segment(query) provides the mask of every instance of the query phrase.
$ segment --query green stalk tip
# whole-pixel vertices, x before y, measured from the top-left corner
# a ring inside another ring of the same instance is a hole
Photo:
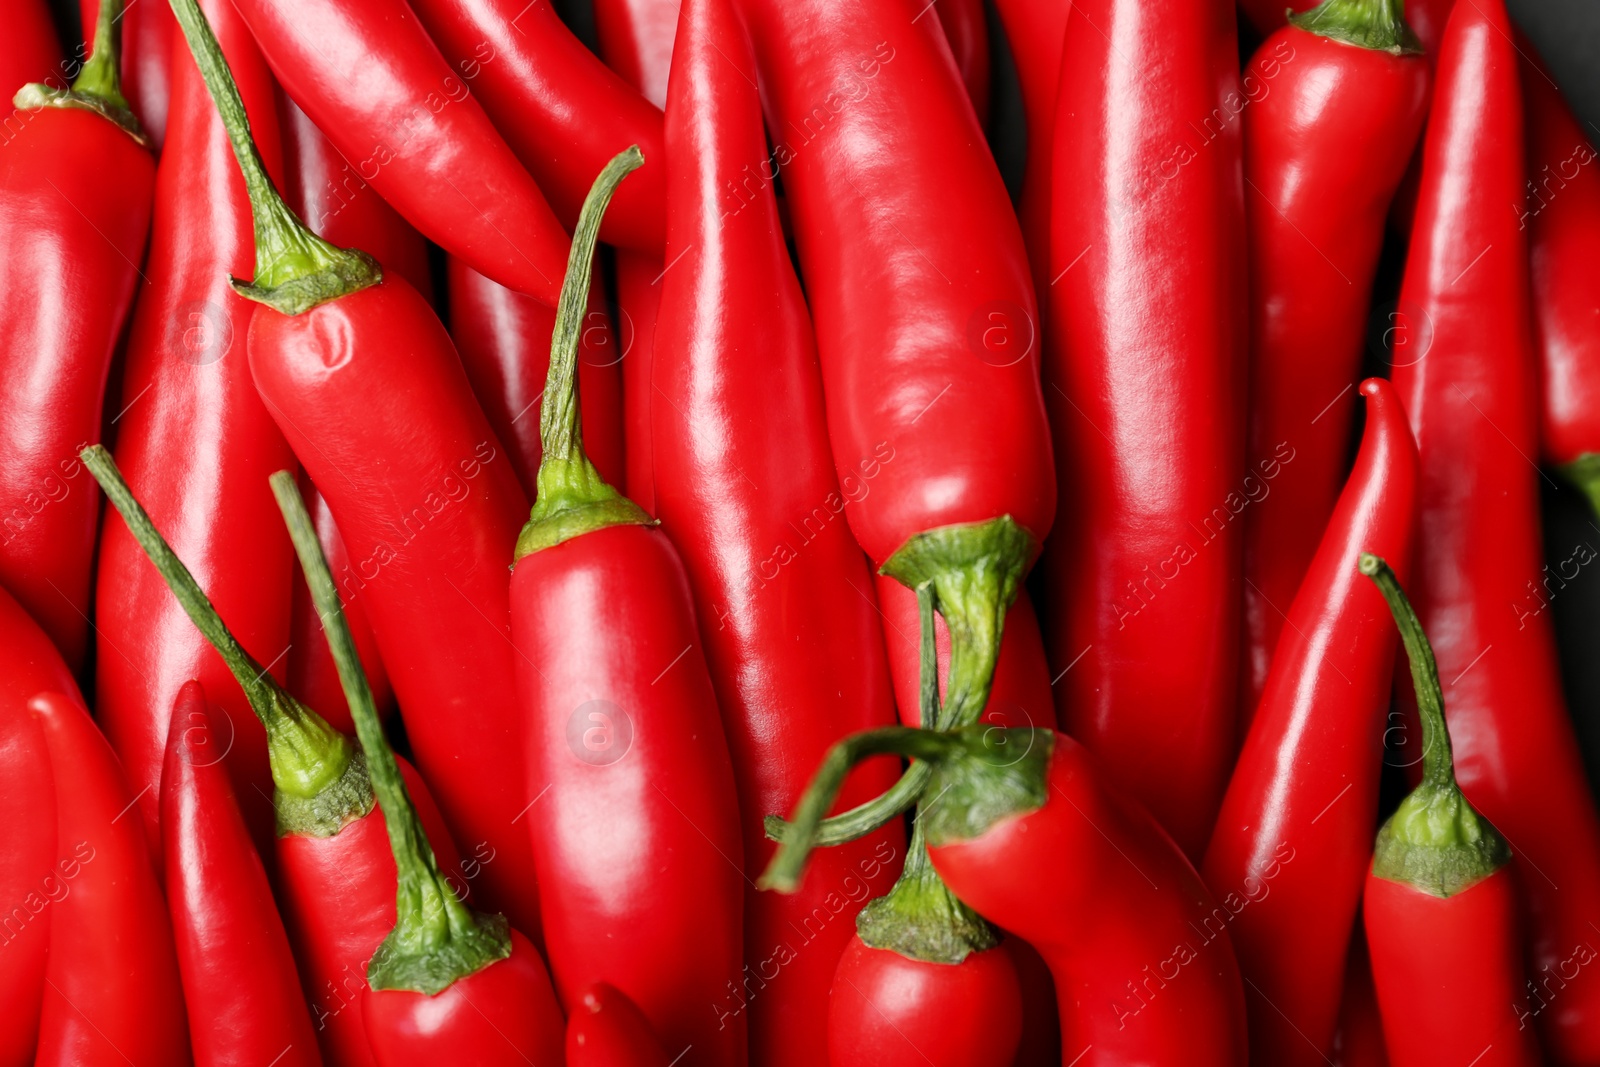
[[[91,52],[69,90],[62,90],[40,83],[29,83],[18,90],[13,99],[14,106],[20,109],[48,107],[80,109],[95,112],[121,129],[142,146],[148,148],[151,143],[120,89],[119,58],[121,0],[104,0],[99,6]]]
[[[1582,454],[1572,461],[1557,467],[1556,471],[1563,479],[1583,493],[1597,519],[1600,519],[1600,453],[1591,452]]]
[[[1288,23],[1301,29],[1342,43],[1395,55],[1422,55],[1424,50],[1419,40],[1405,20],[1403,0],[1323,0],[1317,6],[1303,12],[1287,11]]]

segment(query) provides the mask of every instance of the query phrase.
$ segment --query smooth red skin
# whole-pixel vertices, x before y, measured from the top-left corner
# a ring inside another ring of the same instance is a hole
[[[664,275],[662,262],[638,253],[619,251],[616,258],[617,296],[624,329],[623,336],[632,338],[622,365],[626,484],[629,497],[653,515],[655,506],[652,410],[654,349]]]
[[[487,908],[507,913],[520,931],[539,930],[532,859],[525,832],[512,822],[526,804],[505,569],[528,507],[511,465],[475,398],[450,339],[427,303],[399,275],[291,318],[262,305],[251,320],[249,348],[255,383],[307,472],[326,498],[355,566],[335,576],[342,593],[357,592],[368,610],[417,761],[468,854],[488,850],[481,881]]]
[[[264,868],[236,802],[234,790],[222,759],[231,734],[214,734],[203,687],[192,680],[181,689],[173,708],[161,788],[165,889],[189,1019],[195,1062],[200,1067],[262,1063],[318,1067],[321,1061],[289,944]]]
[[[536,858],[547,955],[562,1003],[571,1004],[596,981],[610,982],[639,1005],[669,1051],[694,1046],[686,1063],[732,1065],[746,1063],[745,1015],[720,1018],[716,1008],[742,980],[741,930],[745,881],[732,770],[699,638],[686,573],[664,532],[625,524],[592,531],[521,558],[511,578],[512,626],[518,652],[520,703],[530,725],[524,742],[530,785],[524,819]],[[627,749],[610,763],[591,763],[578,752],[596,715],[617,715],[604,727],[632,730]],[[583,709],[592,701],[607,702],[617,710]]]
[[[106,119],[84,109],[50,107],[9,113],[0,159],[0,275],[0,379],[9,384],[0,396],[0,500],[7,502],[0,528],[0,580],[57,643],[70,666],[79,669],[85,660],[99,493],[77,456],[82,447],[99,439],[102,402],[112,353],[131,305],[150,222],[156,163],[151,153]]]
[[[1242,525],[1234,516],[1217,532],[1201,523],[1244,497],[1246,339],[1240,128],[1236,117],[1207,142],[1201,122],[1239,89],[1234,13],[1222,0],[1181,4],[1157,17],[1143,0],[1085,0],[1074,5],[1063,51],[1052,178],[1051,330],[1046,368],[1062,498],[1074,500],[1073,520],[1061,524],[1046,551],[1045,627],[1053,672],[1082,657],[1054,688],[1062,727],[1096,753],[1110,778],[1148,808],[1192,858],[1203,849],[1235,755]]]
[[[555,309],[491,281],[454,257],[446,257],[452,336],[475,394],[499,440],[508,444],[508,456],[529,499],[536,495],[536,477],[542,454],[540,435],[541,398],[546,385]],[[608,483],[619,484],[624,476],[622,372],[620,341],[603,307],[603,294],[594,291],[579,337],[578,391],[585,451]]]
[[[290,639],[290,586],[294,554],[266,478],[295,464],[294,456],[259,398],[249,372],[245,335],[254,305],[232,292],[227,277],[254,273],[253,229],[245,186],[218,114],[185,45],[175,42],[169,136],[157,177],[152,239],[125,357],[115,459],[133,492],[244,647],[281,681]],[[224,662],[199,632],[113,508],[103,522],[96,585],[96,713],[136,794],[156,865],[160,868],[160,783],[174,701],[185,682],[198,679],[213,703],[216,732],[235,737],[225,748],[241,810],[263,855],[270,855],[274,821],[265,732]],[[208,0],[202,7],[225,51],[269,172],[282,173],[271,76],[230,0]]]
[[[1456,0],[1409,0],[1404,5],[1404,16],[1416,35],[1424,50],[1424,57],[1432,70],[1436,71],[1439,45],[1442,39],[1445,25]],[[1419,142],[1404,177],[1391,203],[1389,225],[1402,239],[1409,239],[1420,186],[1423,146]]]
[[[878,448],[894,450],[867,494],[846,508],[852,531],[875,564],[881,564],[915,534],[953,524],[986,522],[1007,514],[1038,540],[1049,531],[1056,500],[1049,435],[1039,383],[1036,306],[1016,217],[934,18],[913,19],[923,3],[906,0],[847,9],[827,0],[739,0],[754,40],[770,126],[782,139],[774,152],[780,164],[817,337],[835,465],[847,496]],[[744,180],[758,187],[771,168],[757,158]],[[812,109],[821,106],[830,117],[819,133]],[[935,202],[959,204],[958,211],[928,211]]]
[[[414,0],[413,9],[454,69],[458,71],[547,196],[565,226],[573,227],[594,178],[611,158],[632,144],[639,147],[646,162],[618,188],[601,224],[603,241],[658,255],[665,239],[665,170],[661,111],[597,58],[565,25],[552,4],[527,4],[521,0]]]
[[[900,865],[873,860],[883,849],[896,862],[903,854],[903,832],[898,823],[838,849],[818,850],[819,871],[795,895],[756,891],[754,882],[774,851],[761,826],[764,814],[791,811],[830,746],[850,733],[894,723],[893,694],[866,560],[841,513],[846,505],[833,469],[812,331],[770,194],[742,202],[734,215],[719,190],[766,150],[751,47],[726,0],[691,0],[684,8],[668,101],[668,260],[655,336],[653,450],[656,511],[683,556],[734,767],[745,855],[745,964],[762,986],[749,1003],[751,1059],[760,1064],[816,1064],[828,1059],[824,1019],[834,972],[869,890],[861,881],[863,863],[881,872],[885,891]],[[892,786],[899,761],[881,760],[851,784],[844,806],[862,803]],[[779,946],[789,946],[796,958],[774,965]],[[781,398],[784,417],[773,418],[774,398]]]
[[[1387,880],[1369,872],[1364,893],[1365,927],[1389,1060],[1396,1067],[1432,1067],[1454,1063],[1485,1067],[1539,1067],[1544,1063],[1534,1029],[1520,1025],[1517,1009],[1526,1001],[1516,883],[1509,869],[1503,869],[1450,898],[1439,898],[1404,883]]]
[[[12,0],[6,11],[6,38],[0,45],[0,97],[8,102],[23,85],[60,75],[61,48],[46,3],[42,0]]]
[[[1056,105],[1063,40],[1072,0],[996,0],[996,7],[1008,40],[1021,92],[1027,148],[1018,214],[1037,292],[1049,292],[1051,174]]]
[[[125,4],[119,16],[122,91],[159,153],[163,150],[166,130],[169,120],[174,48],[187,55],[187,44],[174,35],[179,31],[169,3],[145,3],[136,1]],[[91,43],[99,11],[99,0],[80,0],[80,14],[85,36]]]
[[[1056,713],[1051,692],[1051,678],[1035,613],[1024,589],[1008,612],[990,695],[982,721],[1006,727],[1056,728]],[[875,582],[899,719],[905,725],[920,726],[920,616],[915,592],[894,579],[877,574]],[[950,648],[949,632],[942,616],[934,615],[941,698],[947,689]]]
[[[513,928],[511,955],[455,983],[433,996],[409,990],[364,990],[362,996],[366,1030],[378,1067],[424,1067],[444,1063],[465,1067],[562,1067],[564,1022],[543,962],[533,944]]]
[[[468,85],[448,63],[404,0],[361,0],[309,7],[295,0],[240,0],[239,10],[252,28],[280,84],[366,182],[425,236],[497,280],[555,306],[564,274],[569,240],[537,185],[498,133]]]
[[[1229,908],[1215,900],[1178,848],[1145,811],[1116,795],[1087,749],[1059,732],[1047,773],[1048,801],[1035,811],[1004,818],[973,839],[929,848],[934,867],[955,894],[997,925],[1026,939],[1044,958],[1054,976],[1062,1025],[1062,1063],[1082,1067],[1120,1067],[1132,1063],[1157,1067],[1243,1067],[1247,1052],[1244,999],[1234,952],[1225,932]],[[1184,944],[1196,955],[1163,985],[1160,970]]]
[[[1001,947],[1011,955],[1021,989],[1022,1013],[1021,1034],[1014,1067],[1058,1067],[1061,1062],[1061,1029],[1054,984],[1048,965],[1032,946],[1014,936],[1005,938]]]
[[[286,684],[291,692],[341,732],[354,737],[355,727],[322,624],[303,577],[296,571],[291,590],[290,640]],[[341,589],[342,610],[354,641],[380,720],[387,720],[394,710],[394,695],[365,606],[361,598]],[[350,557],[324,498],[302,473],[299,486],[331,573],[340,574],[350,566]]]
[[[80,700],[73,675],[45,633],[5,590],[0,587],[0,823],[8,827],[0,851],[0,899],[8,910],[0,914],[0,950],[6,961],[0,972],[0,1066],[15,1067],[31,1064],[37,1033],[52,915],[51,894],[61,892],[57,868],[55,789],[44,738],[26,702],[40,691],[62,692]]]
[[[1445,679],[1457,777],[1467,798],[1513,843],[1526,894],[1531,974],[1555,968],[1595,936],[1590,923],[1600,909],[1600,830],[1561,688],[1550,614],[1528,597],[1544,576],[1539,512],[1537,356],[1533,348],[1525,239],[1522,107],[1510,24],[1499,0],[1458,5],[1446,30],[1424,156],[1422,190],[1401,296],[1410,324],[1392,376],[1411,420],[1421,459],[1420,543],[1427,545],[1410,591]],[[1559,1063],[1600,1063],[1600,975],[1586,968],[1561,991],[1560,1007],[1540,1013],[1546,1050]]]
[[[1600,249],[1600,179],[1592,143],[1542,66],[1529,61],[1524,51],[1520,73],[1524,102],[1527,175],[1534,185],[1525,208],[1531,260],[1535,340],[1542,370],[1541,455],[1547,463],[1559,465],[1600,450],[1600,314],[1600,297],[1582,280]]]
[[[674,0],[595,0],[593,8],[600,53],[606,63],[655,106],[664,108],[680,4]]]
[[[1389,562],[1404,584],[1409,577],[1416,521],[1418,461],[1405,413],[1388,382],[1371,378],[1360,387],[1369,402],[1362,449],[1292,606],[1260,707],[1230,781],[1202,868],[1207,883],[1219,898],[1234,893],[1252,900],[1230,926],[1241,969],[1251,986],[1251,1059],[1286,1066],[1324,1064],[1338,1019],[1343,970],[1365,873],[1370,863],[1396,639],[1393,620],[1380,591],[1356,569],[1361,552],[1373,552]]]
[[[990,108],[990,62],[987,24],[982,0],[946,0],[933,6],[949,44],[958,71],[981,127],[987,130]]]
[[[39,1067],[117,1063],[187,1066],[190,1062],[184,998],[165,901],[150,864],[148,847],[138,819],[122,818],[134,801],[111,747],[75,698],[48,691],[28,702],[45,740],[56,785],[58,869],[71,887],[54,905],[35,1065]]]
[[[1012,1067],[1022,1029],[1021,990],[1011,956],[1002,946],[972,954],[956,965],[911,959],[893,951],[870,947],[854,936],[840,959],[826,1020],[832,1063],[854,1067]]]
[[[1329,1054],[1333,1067],[1390,1067],[1366,944],[1365,928],[1363,923],[1355,926],[1349,958],[1346,966],[1338,1026]]]
[[[1249,246],[1251,336],[1247,470],[1258,483],[1274,472],[1264,495],[1245,512],[1244,642],[1240,705],[1241,734],[1255,713],[1289,609],[1335,505],[1347,461],[1372,288],[1391,198],[1413,155],[1426,112],[1429,70],[1423,59],[1346,45],[1287,25],[1260,47],[1246,70],[1246,85],[1264,93],[1244,110],[1244,165]],[[1286,443],[1294,458],[1285,464],[1277,451]]]
[[[286,174],[283,193],[298,216],[319,235],[341,247],[357,248],[375,257],[385,269],[397,271],[431,303],[434,295],[426,243],[418,232],[369,185],[305,113],[289,97],[279,94],[279,117],[282,128]]]
[[[379,805],[366,815],[348,823],[333,837],[319,838],[296,834],[277,837],[277,896],[324,1061],[330,1064],[361,1067],[375,1063],[362,1022],[367,961],[396,922],[396,869]],[[462,871],[462,861],[425,782],[409,763],[397,755],[398,767],[442,871]],[[452,876],[453,888],[465,898],[469,884]]]
[[[565,1037],[565,1067],[670,1067],[669,1059],[642,1012],[623,993],[606,983],[598,983],[583,994],[571,1007]]]

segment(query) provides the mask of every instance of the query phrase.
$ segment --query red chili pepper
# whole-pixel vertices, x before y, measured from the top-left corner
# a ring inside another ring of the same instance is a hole
[[[59,74],[61,49],[46,3],[42,0],[16,0],[8,6],[6,39],[0,46],[0,98],[12,93],[27,83],[43,81]]]
[[[1499,0],[1477,0],[1457,6],[1446,29],[1426,142],[1421,195],[1400,301],[1407,319],[1395,355],[1394,383],[1409,415],[1421,456],[1420,537],[1431,549],[1421,556],[1413,591],[1450,689],[1457,775],[1464,793],[1515,847],[1528,910],[1531,979],[1557,973],[1565,983],[1557,1007],[1539,1013],[1546,1051],[1559,1063],[1600,1062],[1600,968],[1574,968],[1574,954],[1591,953],[1600,887],[1600,828],[1561,690],[1550,618],[1541,585],[1543,559],[1535,461],[1539,451],[1537,358],[1533,350],[1526,243],[1522,108],[1511,25]]]
[[[166,906],[150,863],[148,846],[137,818],[129,818],[134,800],[111,748],[75,697],[46,691],[28,703],[43,733],[55,782],[57,868],[64,891],[54,902],[37,1053],[33,1061],[39,1067],[116,1063],[186,1065],[190,1062],[184,998]]]
[[[603,169],[580,217],[553,338],[541,417],[543,448],[536,502],[516,544],[511,598],[530,783],[526,818],[541,876],[539,889],[551,970],[567,1004],[597,981],[610,982],[639,1005],[669,1050],[692,1046],[700,1063],[739,1065],[746,1063],[746,1020],[739,1003],[723,1006],[747,978],[741,970],[742,856],[733,778],[682,562],[655,522],[603,480],[584,454],[575,386],[578,340],[600,215],[617,183],[640,164],[638,148],[629,148]],[[594,816],[629,830],[597,848]]]
[[[606,983],[598,983],[583,994],[572,1006],[567,1025],[565,1048],[565,1067],[671,1067],[668,1057],[643,1014],[624,994]]]
[[[1236,750],[1241,511],[1250,505],[1244,474],[1246,342],[1238,72],[1234,9],[1222,0],[1180,4],[1153,18],[1144,0],[1075,0],[1065,40],[1054,138],[1050,334],[1047,375],[1062,491],[1075,499],[1074,520],[1061,524],[1045,558],[1049,594],[1042,599],[1053,670],[1066,672],[1054,688],[1063,727],[1099,757],[1108,778],[1144,804],[1192,857],[1203,850]]]
[[[79,449],[100,437],[102,403],[111,356],[130,308],[149,227],[156,162],[118,87],[115,14],[121,4],[111,3],[96,30],[95,51],[68,91],[32,83],[20,89],[0,147],[0,288],[0,379],[8,383],[0,399],[0,499],[6,502],[0,535],[0,580],[51,636],[75,670],[85,659],[98,500],[75,458]]]
[[[281,85],[368,184],[423,234],[499,282],[553,304],[557,298],[569,240],[541,192],[490,122],[488,115],[402,0],[363,0],[311,7],[289,0],[240,0],[240,12],[251,27]]]
[[[818,342],[833,453],[852,531],[877,567],[911,587],[934,582],[939,608],[953,632],[948,703],[954,724],[975,721],[986,703],[1006,611],[1054,518],[1056,491],[1037,368],[1037,313],[1016,217],[933,19],[911,20],[911,5],[870,5],[843,21],[827,0],[743,0],[778,142],[769,161],[753,165],[744,183],[758,190],[781,166]],[[930,213],[928,206],[954,197],[960,210]]]
[[[507,444],[509,459],[526,494],[533,495],[541,454],[539,432],[540,400],[547,372],[550,340],[555,320],[554,309],[532,298],[499,285],[452,256],[446,259],[452,335],[473,389],[498,439]],[[580,333],[580,395],[589,453],[604,478],[617,481],[624,477],[622,380],[618,340],[601,302],[592,300]]]
[[[1011,956],[1021,986],[1022,1008],[1022,1027],[1015,1067],[1060,1067],[1062,1046],[1060,1020],[1053,978],[1045,961],[1030,944],[1014,936],[1008,936],[1001,945]]]
[[[990,109],[990,61],[987,23],[982,0],[946,0],[929,5],[936,13],[951,50],[956,66],[981,128],[987,129]]]
[[[1422,780],[1379,831],[1364,894],[1365,927],[1388,1052],[1395,1067],[1432,1067],[1446,1063],[1538,1066],[1544,1062],[1534,1033],[1520,1007],[1523,997],[1522,949],[1515,884],[1509,866],[1512,854],[1505,838],[1469,803],[1456,783],[1439,673],[1429,642],[1393,571],[1381,557],[1362,552],[1358,569],[1382,591],[1403,639],[1410,664],[1423,738]]]
[[[235,738],[230,731],[214,731],[202,685],[192,680],[181,688],[172,710],[161,788],[165,886],[197,1067],[251,1063],[317,1067],[321,1061],[287,937],[260,858],[252,844],[222,759]]]
[[[1241,733],[1255,714],[1285,619],[1338,498],[1355,409],[1349,395],[1360,378],[1368,305],[1392,196],[1413,154],[1426,112],[1429,70],[1401,13],[1401,1],[1327,0],[1266,39],[1246,69],[1244,88],[1255,97],[1243,115],[1251,296],[1250,400],[1246,488],[1253,501],[1244,515],[1244,641],[1240,704]]]
[[[380,804],[397,877],[393,926],[366,964],[367,987],[361,992],[361,1012],[372,1053],[380,1067],[447,1062],[475,1067],[515,1063],[554,1067],[561,1062],[563,1022],[544,964],[534,946],[501,915],[477,914],[458,898],[428,839],[426,822],[413,803],[399,763],[384,736],[320,541],[290,472],[273,474],[271,482],[327,634],[366,759],[372,789]]]
[[[647,161],[662,157],[662,112],[593,55],[562,21],[552,4],[507,0],[415,0],[416,13],[446,57],[459,72],[543,190],[565,225],[574,225],[588,189],[587,178],[629,144],[639,145]],[[647,162],[635,180],[622,189],[602,225],[602,238],[608,242],[659,255],[664,241],[665,164]]]
[[[1261,703],[1228,787],[1202,867],[1207,883],[1216,895],[1240,894],[1251,901],[1231,922],[1231,936],[1250,990],[1251,1059],[1283,1067],[1324,1063],[1337,1022],[1343,973],[1377,814],[1384,724],[1393,674],[1395,632],[1382,596],[1358,576],[1354,566],[1363,551],[1380,551],[1405,572],[1411,558],[1416,519],[1417,459],[1405,413],[1388,382],[1370,378],[1359,388],[1369,404],[1362,448],[1287,617]]]
[[[1353,933],[1351,949],[1345,969],[1345,977],[1338,1026],[1329,1054],[1333,1067],[1390,1067],[1373,982],[1363,922],[1357,922]]]
[[[593,8],[600,53],[605,62],[648,100],[659,108],[665,105],[675,34],[679,17],[679,5],[671,0],[595,0]]]
[[[153,234],[123,369],[123,405],[115,449],[118,466],[157,523],[172,532],[176,551],[192,563],[241,643],[281,680],[290,632],[291,548],[278,525],[265,477],[294,459],[254,388],[243,343],[251,306],[228,288],[227,273],[248,269],[252,253],[249,205],[224,130],[187,52],[174,56],[170,133],[157,179]],[[200,680],[215,705],[219,728],[235,732],[226,758],[246,820],[264,856],[271,854],[273,817],[266,737],[226,664],[192,625],[122,521],[108,514],[102,529],[96,591],[96,714],[130,779],[158,865],[160,852],[160,783],[173,702],[187,680]],[[208,2],[252,115],[258,117],[264,155],[275,170],[280,162],[271,77],[247,29],[228,0]]]
[[[491,905],[504,908],[520,930],[539,930],[530,844],[514,821],[527,803],[509,631],[509,592],[500,561],[514,538],[525,499],[500,445],[478,407],[450,339],[426,302],[401,277],[384,275],[370,256],[334,247],[306,230],[278,196],[249,140],[248,124],[202,18],[185,0],[178,15],[232,137],[256,216],[257,277],[235,289],[260,304],[250,320],[248,351],[257,389],[332,511],[355,565],[340,578],[346,594],[359,593],[369,611],[419,765],[469,854],[482,858],[481,887]]]
[[[122,44],[120,70],[125,95],[158,156],[164,149],[171,93],[173,44],[177,28],[168,3],[144,3],[136,1],[123,7],[119,20]],[[81,24],[85,27],[94,26],[98,18],[99,0],[80,0]]]
[[[81,702],[72,674],[49,638],[5,590],[0,587],[0,825],[7,827],[0,853],[0,900],[7,910],[0,914],[0,951],[6,963],[0,970],[0,1065],[16,1067],[33,1063],[52,920],[68,868],[58,866],[54,788],[45,740],[26,703],[34,694],[47,690],[64,693]]]
[[[1455,0],[1404,0],[1404,17],[1427,54],[1433,53],[1442,37],[1445,23]],[[1284,26],[1286,12],[1303,13],[1315,8],[1320,0],[1290,0],[1286,3],[1281,0],[1239,0],[1239,4],[1250,23],[1262,37],[1269,37]]]

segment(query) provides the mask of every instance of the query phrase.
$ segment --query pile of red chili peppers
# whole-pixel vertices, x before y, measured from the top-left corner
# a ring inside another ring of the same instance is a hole
[[[997,0],[600,0],[574,5],[477,0],[7,0],[0,33],[0,527],[0,1067],[401,1067],[405,1064],[682,1067],[1600,1067],[1600,819],[1561,682],[1550,601],[1595,550],[1546,566],[1540,488],[1565,484],[1600,515],[1600,165],[1590,135],[1498,0]]]

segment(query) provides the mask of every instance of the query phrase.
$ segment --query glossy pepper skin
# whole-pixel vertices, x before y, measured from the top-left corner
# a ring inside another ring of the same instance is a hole
[[[173,91],[168,140],[157,176],[152,242],[124,361],[123,405],[114,454],[125,480],[198,577],[245,648],[282,680],[290,638],[291,550],[264,479],[294,459],[251,381],[244,340],[252,306],[228,287],[228,273],[247,271],[253,257],[248,199],[224,131],[193,61],[179,42],[173,55]],[[159,856],[160,783],[174,701],[186,682],[197,679],[210,697],[218,735],[234,732],[226,756],[241,809],[263,854],[270,854],[273,820],[265,734],[228,667],[189,620],[120,518],[111,510],[102,524],[96,588],[96,713],[135,791],[154,855]],[[271,75],[231,2],[208,0],[206,4],[258,131],[267,165],[276,170],[280,162]]]
[[[0,267],[0,376],[8,385],[0,399],[0,499],[6,502],[0,525],[0,580],[51,636],[76,671],[86,656],[98,498],[75,458],[79,449],[100,437],[102,403],[112,353],[130,309],[150,222],[156,162],[117,86],[115,30],[108,24],[100,26],[94,50],[70,91],[36,85],[12,87],[19,105],[7,120],[7,137],[0,149]],[[84,105],[106,107],[104,115]]]
[[[933,6],[950,48],[956,67],[981,127],[987,129],[990,109],[990,65],[988,32],[982,0],[946,0]]]
[[[1537,492],[1538,396],[1528,291],[1522,113],[1516,56],[1503,3],[1458,4],[1446,29],[1425,148],[1421,195],[1400,299],[1410,318],[1395,357],[1394,383],[1409,415],[1421,458],[1420,537],[1428,547],[1412,584],[1423,626],[1433,635],[1441,675],[1448,680],[1457,777],[1467,798],[1514,844],[1527,908],[1530,978],[1572,969],[1568,960],[1595,936],[1588,924],[1600,905],[1600,830],[1560,686],[1550,616],[1538,594],[1543,562]],[[1546,1052],[1559,1063],[1600,1063],[1600,975],[1586,967],[1562,988],[1560,1008],[1539,1014]]]
[[[600,53],[605,62],[657,108],[664,108],[680,6],[670,0],[596,0],[593,6]]]
[[[637,507],[602,480],[584,453],[576,386],[578,335],[587,301],[596,230],[611,190],[640,162],[633,147],[603,169],[582,211],[553,338],[541,417],[543,448],[536,503],[517,542],[511,594],[529,781],[527,827],[541,874],[540,901],[552,974],[567,1004],[599,980],[614,985],[638,1005],[669,1050],[692,1048],[691,1062],[740,1066],[746,1062],[746,1018],[733,997],[741,983],[742,857],[734,781],[683,565],[667,536]]]
[[[765,150],[751,46],[726,0],[694,0],[683,5],[667,107],[668,259],[677,261],[663,279],[652,380],[655,510],[682,557],[733,763],[742,820],[745,869],[754,877],[770,856],[761,817],[793,806],[817,760],[846,733],[894,722],[893,696],[867,561],[850,533],[828,443],[821,382],[806,305],[786,251],[771,190],[763,189],[734,212],[721,190]],[[826,1062],[828,993],[866,895],[887,889],[903,851],[903,832],[895,825],[817,857],[818,871],[802,892],[792,897],[745,891],[745,964],[763,980],[747,1011],[753,1062],[774,1064]],[[852,783],[851,804],[867,800],[892,785],[896,768],[883,761]],[[771,418],[772,398],[783,397],[785,417]],[[863,884],[862,864],[879,875],[876,887]]]
[[[7,7],[7,38],[0,46],[0,98],[7,98],[26,83],[43,81],[60,74],[61,49],[45,0],[16,0]]]
[[[143,832],[137,819],[122,818],[134,801],[112,749],[75,698],[51,691],[34,697],[29,705],[43,733],[55,782],[57,868],[71,889],[54,905],[35,1065],[45,1067],[124,1062],[181,1066],[191,1063],[183,994],[170,923]]]
[[[1360,378],[1369,300],[1391,199],[1412,157],[1426,112],[1429,69],[1401,15],[1401,3],[1370,5],[1361,0],[1330,0],[1271,35],[1256,52],[1244,74],[1245,90],[1262,94],[1243,111],[1251,318],[1247,471],[1261,495],[1244,513],[1244,642],[1240,694],[1241,735],[1256,711],[1288,612],[1338,497],[1356,408],[1354,388]]]
[[[367,0],[309,9],[291,0],[242,0],[239,10],[253,30],[280,84],[367,182],[423,234],[503,284],[553,304],[558,294],[568,239],[538,187],[497,132],[460,71],[450,65],[403,0]]]
[[[1331,1046],[1339,1010],[1343,970],[1369,857],[1377,812],[1384,718],[1389,705],[1395,646],[1393,623],[1382,597],[1355,569],[1361,552],[1379,552],[1405,573],[1412,555],[1419,465],[1405,413],[1388,382],[1369,378],[1359,390],[1367,399],[1367,421],[1361,450],[1290,610],[1260,705],[1225,795],[1202,870],[1213,893],[1246,895],[1251,901],[1229,928],[1249,989],[1252,1061],[1287,1066],[1322,1063]]]
[[[1143,0],[1084,0],[1073,4],[1062,57],[1052,176],[1051,301],[1046,372],[1062,494],[1075,500],[1074,519],[1061,525],[1046,553],[1045,628],[1054,672],[1083,656],[1054,686],[1062,727],[1095,753],[1110,780],[1144,804],[1192,858],[1203,850],[1235,751],[1242,518],[1252,487],[1244,482],[1245,334],[1238,64],[1233,7],[1224,0],[1185,3],[1154,17]],[[1167,56],[1156,68],[1138,56]],[[1138,39],[1138,50],[1111,43]]]
[[[77,861],[68,856],[58,864],[54,783],[44,737],[27,704],[38,692],[55,691],[80,700],[73,676],[50,639],[5,590],[0,587],[0,819],[8,828],[0,853],[0,899],[11,903],[0,919],[0,951],[7,961],[0,973],[0,1066],[19,1067],[33,1063],[55,900],[62,892],[67,872]]]
[[[223,761],[224,746],[235,742],[229,732],[214,730],[202,685],[191,680],[182,687],[173,706],[161,787],[164,881],[197,1067],[260,1063],[318,1067],[322,1062],[287,937],[262,862],[253,845]]]
[[[1334,1067],[1388,1067],[1389,1062],[1374,988],[1363,920],[1357,923],[1353,932],[1351,949],[1345,969],[1344,986],[1337,1029],[1329,1055]]]
[[[669,1067],[669,1059],[642,1012],[626,996],[609,984],[598,983],[583,993],[571,1007],[567,1024],[565,1047],[565,1067]]]
[[[640,147],[647,164],[620,190],[602,225],[602,240],[659,256],[665,237],[665,174],[661,110],[600,60],[568,29],[552,4],[528,5],[518,0],[416,0],[415,12],[452,66],[459,70],[502,134],[547,195],[560,220],[569,228],[575,223],[591,178],[611,157],[631,144]]]

